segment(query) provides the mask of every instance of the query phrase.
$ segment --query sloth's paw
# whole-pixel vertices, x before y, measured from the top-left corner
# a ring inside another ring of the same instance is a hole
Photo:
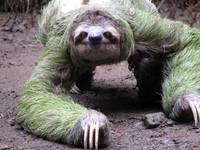
[[[70,132],[68,137],[68,141],[70,145],[83,147],[86,149],[97,149],[100,147],[105,147],[109,145],[110,139],[109,121],[107,120],[106,116],[101,113],[94,111],[89,111],[80,117],[77,122],[73,128]]]
[[[84,133],[84,148],[87,149],[87,148],[91,149],[93,148],[98,149],[99,145],[100,147],[108,145],[109,139],[110,141],[110,136],[109,123],[106,117],[102,114],[98,112],[93,112],[88,114],[82,119],[81,124],[82,129],[83,127]]]
[[[200,95],[196,92],[187,92],[177,100],[174,106],[171,114],[170,115],[171,118],[176,120],[179,121],[189,121],[194,120],[194,126],[196,127],[200,125]]]

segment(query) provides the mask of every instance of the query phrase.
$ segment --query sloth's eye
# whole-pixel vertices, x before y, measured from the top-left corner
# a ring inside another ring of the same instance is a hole
[[[76,37],[75,38],[75,43],[79,43],[83,41],[88,35],[88,33],[84,31],[80,32],[80,34]]]
[[[107,31],[106,33],[105,31],[103,35],[105,36],[105,38],[110,39],[112,38],[112,33]]]
[[[83,39],[87,37],[88,33],[83,31],[83,33],[82,31],[79,35],[81,39]]]
[[[114,36],[113,35],[111,32],[107,31],[103,33],[104,37],[110,41],[110,42],[114,44],[115,43],[117,43],[117,38]]]

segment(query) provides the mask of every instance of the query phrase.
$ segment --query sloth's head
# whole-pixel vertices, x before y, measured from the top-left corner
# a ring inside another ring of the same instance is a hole
[[[118,62],[120,59],[121,52],[123,39],[123,34],[122,27],[110,17],[103,14],[98,11],[89,11],[80,17],[73,29],[71,36],[73,48],[73,55],[79,59],[79,61],[92,65],[98,65]]]

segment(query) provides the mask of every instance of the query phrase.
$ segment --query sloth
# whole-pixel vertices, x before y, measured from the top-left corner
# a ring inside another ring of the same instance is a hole
[[[137,79],[141,97],[146,97],[143,99],[151,102],[149,96],[153,96],[160,97],[165,114],[175,121],[190,121],[194,120],[194,125],[197,127],[200,119],[200,61],[200,31],[180,22],[164,19],[160,17],[156,8],[149,0],[78,0],[74,1],[68,0],[53,0],[44,8],[39,23],[39,38],[44,45],[44,50],[40,57],[37,65],[30,78],[26,83],[21,98],[18,103],[16,121],[24,128],[33,134],[49,140],[65,143],[71,146],[81,147],[90,149],[108,146],[111,139],[108,119],[103,113],[90,109],[75,103],[68,93],[76,84],[76,88],[84,89],[85,82],[91,82],[93,71],[97,65],[112,64],[122,61],[127,60],[129,64],[129,69],[133,71]]]

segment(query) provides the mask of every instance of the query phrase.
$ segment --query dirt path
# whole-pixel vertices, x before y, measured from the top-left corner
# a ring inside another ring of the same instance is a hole
[[[85,92],[81,95],[72,95],[76,100],[78,102],[88,107],[96,109],[106,114],[111,122],[112,140],[111,145],[106,149],[113,150],[138,150],[142,149],[151,150],[178,150],[193,149],[200,150],[200,137],[199,139],[200,129],[194,129],[190,123],[184,124],[164,123],[154,129],[147,129],[144,127],[142,119],[144,115],[153,112],[158,112],[162,109],[154,107],[145,108],[141,106],[137,106],[136,90],[134,88],[136,82],[132,74],[128,71],[126,63],[121,63],[117,65],[98,67],[96,71],[95,78],[93,85],[93,90]],[[47,150],[51,150],[59,149],[57,150],[72,149],[64,145],[47,141],[29,134],[22,130],[19,126],[15,124],[15,111],[16,103],[21,94],[24,83],[29,77],[36,63],[36,61],[42,49],[42,45],[34,39],[34,37],[36,30],[32,28],[22,33],[17,32],[15,33],[11,33],[0,30],[0,109],[0,150],[8,150],[12,149],[17,150]],[[0,14],[0,27],[8,16],[5,14]]]

